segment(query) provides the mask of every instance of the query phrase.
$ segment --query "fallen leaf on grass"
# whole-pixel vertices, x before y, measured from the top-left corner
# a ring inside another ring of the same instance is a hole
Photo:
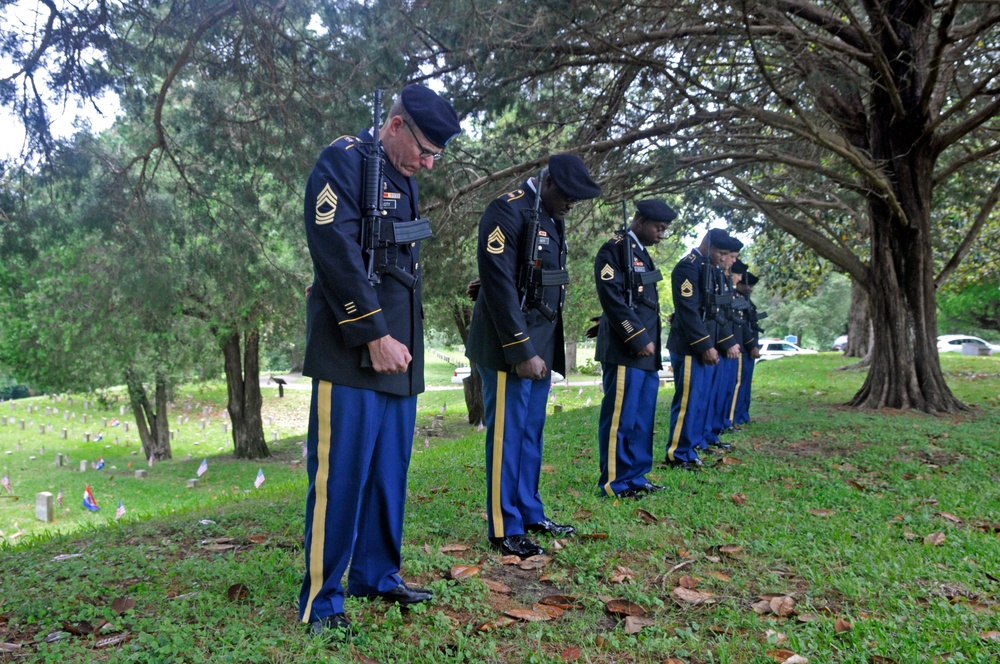
[[[21,645],[13,643],[8,643],[0,643],[0,652],[15,652],[21,649]]]
[[[662,664],[684,664],[686,663],[681,660],[673,657],[669,657],[664,660]]]
[[[835,514],[835,510],[825,509],[815,509],[813,510],[809,510],[809,513],[815,516],[822,518],[826,518]]]
[[[121,644],[131,639],[131,633],[124,633],[113,635],[97,640],[94,645],[95,650]]]
[[[751,605],[754,612],[760,615],[765,615],[771,613],[770,600],[761,600]]]
[[[736,493],[731,496],[731,500],[735,505],[740,506],[747,502],[747,496],[742,493]]]
[[[646,523],[651,524],[658,523],[659,519],[645,509],[637,508],[635,511],[636,516]]]
[[[563,616],[564,610],[556,606],[546,605],[539,603],[535,603],[532,607],[533,611],[546,614],[553,618],[557,618]]]
[[[654,625],[655,621],[651,619],[633,616],[627,616],[624,622],[624,629],[627,634],[637,634],[645,627]]]
[[[733,457],[725,456],[721,458],[719,463],[723,465],[738,465],[742,463],[739,459]]]
[[[572,662],[578,660],[582,654],[581,648],[577,647],[569,647],[564,650],[561,654],[561,660],[564,662]]]
[[[693,589],[697,588],[699,581],[693,577],[689,575],[684,575],[679,579],[678,584],[680,586],[687,589]]]
[[[114,612],[118,614],[122,614],[130,610],[136,606],[136,600],[132,598],[118,597],[112,601],[111,607]]]
[[[267,536],[259,535],[253,535],[247,537],[248,541],[252,542],[252,543],[260,545],[266,543],[268,539]]]
[[[507,616],[501,616],[497,618],[486,622],[477,627],[477,631],[482,632],[486,632],[490,631],[513,624],[516,621],[512,618]]]
[[[208,544],[203,546],[203,549],[208,551],[215,552],[220,552],[235,549],[237,545],[231,544]]]
[[[357,656],[357,660],[363,664],[381,664],[379,661],[366,655],[359,653]]]
[[[478,575],[481,571],[479,567],[462,565],[454,565],[450,571],[450,577],[454,580],[458,580],[472,577]]]
[[[784,634],[776,631],[772,629],[767,629],[763,636],[763,640],[772,642],[776,644],[782,643],[788,640],[788,637]]]
[[[677,587],[672,590],[671,594],[681,600],[695,605],[705,603],[709,603],[713,601],[715,596],[711,593],[704,591],[699,591],[681,587]]]
[[[786,596],[771,598],[769,605],[772,612],[780,617],[786,617],[793,614],[795,610],[796,602],[792,597]]]
[[[487,579],[483,579],[483,581],[492,592],[503,594],[508,594],[512,592],[512,588],[500,582],[495,581]]]
[[[539,577],[539,581],[543,582],[558,583],[563,583],[565,580],[565,575],[562,571],[549,574],[543,574]]]
[[[579,536],[584,539],[608,539],[608,533],[587,533]]]
[[[991,641],[996,642],[1000,642],[1000,631],[994,631],[990,630],[992,631],[987,631],[980,634],[980,638]]]
[[[644,617],[647,613],[643,607],[628,600],[620,599],[613,599],[606,602],[605,609],[610,614],[622,616]]]
[[[560,595],[551,595],[543,597],[539,600],[539,604],[557,607],[564,610],[578,610],[583,608],[575,597]]]
[[[505,612],[505,615],[509,616],[509,617],[528,622],[538,622],[551,620],[552,616],[548,613],[526,609],[510,609]]]
[[[503,565],[513,565],[521,563],[521,557],[514,555],[500,556],[500,563]]]
[[[785,649],[776,649],[767,652],[767,655],[772,658],[772,660],[778,664],[806,664],[808,660],[792,651]]]
[[[834,625],[835,633],[840,634],[850,631],[852,628],[852,624],[850,621],[840,618],[836,618]]]
[[[864,487],[856,481],[851,479],[846,479],[844,482],[853,488],[858,491],[864,491]]]
[[[617,584],[634,581],[635,573],[627,567],[623,566],[617,566],[615,572],[609,579],[610,583]]]
[[[732,556],[737,555],[743,551],[743,547],[738,545],[724,545],[719,548],[719,552],[725,555]]]
[[[227,597],[230,602],[240,602],[245,600],[249,594],[249,589],[245,584],[239,583],[230,586],[227,590]]]
[[[960,524],[964,522],[962,519],[956,516],[946,512],[938,512],[936,515],[941,517],[951,522]]]
[[[937,546],[942,544],[947,540],[946,535],[942,532],[937,532],[929,534],[925,537],[923,541],[925,545],[933,546]]]
[[[592,511],[585,509],[581,509],[574,513],[574,518],[577,520],[584,520],[589,519],[592,515]]]
[[[540,569],[548,564],[552,560],[552,556],[540,555],[535,555],[521,560],[518,566],[520,569],[525,570]]]
[[[705,575],[712,577],[720,581],[726,582],[730,582],[732,580],[730,576],[724,573],[710,570],[705,572],[704,571]]]
[[[462,552],[467,550],[470,548],[468,546],[460,544],[446,544],[439,547],[439,553],[445,554],[443,553]]]

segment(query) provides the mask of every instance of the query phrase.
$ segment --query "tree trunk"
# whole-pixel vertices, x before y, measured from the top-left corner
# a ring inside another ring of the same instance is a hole
[[[246,332],[244,350],[241,358],[240,345],[240,334],[238,330],[232,330],[224,337],[222,346],[228,393],[228,410],[232,426],[232,434],[236,458],[254,459],[270,457],[270,453],[264,436],[261,412],[262,399],[259,382],[259,331],[255,328]]]
[[[468,413],[468,423],[475,425],[484,421],[484,406],[481,381],[477,366],[470,362],[471,371],[469,376],[463,380],[464,395]],[[473,307],[465,302],[456,302],[452,307],[452,315],[461,337],[463,344],[467,344],[469,326],[471,322]]]
[[[844,356],[862,358],[868,354],[872,344],[873,331],[869,311],[868,296],[862,285],[851,279],[851,299],[848,323],[848,342],[844,352]]]
[[[929,50],[923,47],[932,29],[931,4],[884,3],[885,19],[871,27],[888,64],[884,69],[873,66],[871,74],[875,82],[869,103],[869,135],[872,160],[881,165],[881,177],[873,180],[867,196],[871,228],[871,261],[869,278],[865,280],[874,335],[871,365],[864,384],[849,405],[870,408],[916,409],[935,414],[966,409],[946,385],[936,347],[937,328],[936,303],[930,225],[936,147],[933,143],[933,122],[926,105],[919,103],[927,79]]]
[[[564,346],[565,350],[566,372],[567,378],[571,373],[575,373],[577,369],[577,343],[576,339],[566,339]]]
[[[149,402],[145,386],[133,366],[125,370],[125,378],[131,406],[139,434],[144,456],[147,460],[151,457],[160,460],[172,458],[172,453],[169,432],[166,377],[157,371],[155,382],[154,408]]]

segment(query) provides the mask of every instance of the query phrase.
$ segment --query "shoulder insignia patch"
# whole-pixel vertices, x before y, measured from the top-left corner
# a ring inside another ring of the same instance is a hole
[[[691,262],[691,261],[695,261],[697,257],[694,253],[691,253],[686,256],[684,260]]]
[[[505,202],[509,203],[520,198],[524,196],[525,194],[524,190],[518,189],[513,191],[502,194],[501,197],[505,199]]]
[[[344,144],[343,148],[347,149],[354,146],[353,145],[361,140],[355,136],[349,135],[342,135],[331,142],[330,146],[342,141]]]
[[[505,237],[498,225],[495,230],[488,235],[487,251],[492,254],[497,255],[502,254],[505,249]]]
[[[600,275],[601,280],[608,281],[614,279],[614,270],[610,264],[606,263],[605,267],[601,270]]]
[[[321,225],[328,224],[333,222],[338,202],[338,198],[328,183],[327,183],[317,196],[315,212],[316,216],[315,221],[316,225]]]
[[[694,293],[694,287],[688,279],[685,279],[680,288],[680,294],[684,297],[692,297]]]

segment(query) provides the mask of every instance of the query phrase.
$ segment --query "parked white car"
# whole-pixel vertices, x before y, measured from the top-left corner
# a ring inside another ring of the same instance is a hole
[[[760,361],[778,359],[789,356],[808,354],[817,354],[817,350],[805,349],[782,339],[774,338],[767,338],[759,340],[760,348]]]
[[[971,344],[980,348],[989,348],[992,354],[1000,354],[1000,345],[995,344],[991,344],[980,338],[968,335],[942,335],[937,337],[937,348],[939,353],[944,352],[962,352],[962,348],[963,344]]]

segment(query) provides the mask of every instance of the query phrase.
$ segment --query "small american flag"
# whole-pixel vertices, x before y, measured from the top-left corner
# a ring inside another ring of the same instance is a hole
[[[99,457],[99,460],[94,465],[94,469],[98,470],[103,469],[105,464],[103,458],[104,457]]]
[[[265,477],[262,468],[259,468],[258,473],[254,482],[255,488],[259,488],[265,482]]]
[[[110,426],[113,427],[119,426],[120,422],[117,418],[112,418],[109,423]]]
[[[578,396],[582,396],[583,392],[583,387],[581,387],[578,392]]]
[[[118,506],[116,510],[115,516],[115,520],[119,519],[125,515],[126,511],[121,500],[119,500]]]
[[[88,485],[86,485],[85,490],[83,501],[83,506],[87,509],[91,511],[99,511],[99,507],[96,503],[96,501]]]
[[[585,405],[589,407],[590,406],[592,402],[592,398],[588,396],[588,398]]]
[[[4,474],[0,480],[0,485],[2,485],[4,489],[6,489],[9,494],[13,493],[11,481],[8,475]]]
[[[63,507],[64,494],[63,490],[60,488],[56,499],[59,506],[59,507]]]
[[[482,420],[480,420],[478,424],[477,431],[480,432],[484,429],[484,424]]]
[[[196,472],[197,476],[200,477],[205,473],[206,473],[208,469],[207,458],[203,458],[203,460],[199,466]]]

